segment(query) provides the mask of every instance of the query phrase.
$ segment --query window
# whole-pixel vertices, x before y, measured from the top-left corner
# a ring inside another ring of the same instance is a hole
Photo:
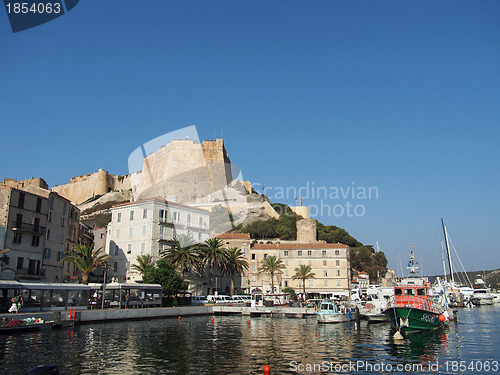
[[[19,228],[22,226],[22,221],[23,215],[21,214],[17,214],[16,217],[16,227]]]
[[[127,247],[127,254],[131,254],[132,250],[132,244],[128,244]]]
[[[145,236],[146,234],[146,225],[143,225],[142,228],[142,235]]]
[[[328,280],[324,280],[324,286],[328,286]]]
[[[49,240],[50,240],[50,230],[47,229],[46,234],[46,239]]]
[[[128,230],[128,236],[129,238],[133,236],[133,227],[129,227]]]
[[[288,281],[285,280],[284,285],[285,283],[285,288],[288,287]]]
[[[202,228],[203,226],[203,217],[200,217],[199,220],[199,227]]]
[[[166,229],[162,226],[160,226],[159,229],[159,237],[160,239],[164,239],[164,229]]]
[[[60,237],[59,241],[62,245],[64,242],[64,238],[65,240],[64,235],[65,234],[61,234]]]
[[[118,262],[114,262],[113,265],[113,269],[116,273],[118,270]]]
[[[337,276],[340,276],[340,270],[337,270],[336,272]]]
[[[54,209],[54,198],[52,195],[50,198],[49,205],[49,209],[52,210]]]
[[[284,252],[284,256],[288,256],[289,254],[289,253],[286,249]]]
[[[117,256],[119,255],[119,249],[118,245],[115,244],[114,247],[114,255]]]
[[[256,271],[256,265],[254,264],[252,264],[252,271]]]
[[[60,222],[61,227],[64,227],[65,223],[65,218],[63,215],[61,218],[61,224]]]
[[[246,246],[243,246],[242,249],[242,255],[246,256],[246,248],[247,250]]]
[[[200,232],[198,232],[198,240],[201,241],[202,239],[202,233]],[[243,255],[245,255],[244,253]]]
[[[298,252],[298,256],[302,256],[302,252],[300,249]]]
[[[121,213],[119,213],[121,212],[117,213],[117,222],[121,222]]]
[[[288,277],[289,275],[288,270],[285,270],[285,276]]]
[[[337,280],[337,286],[341,286],[341,281],[339,280]]]
[[[48,220],[49,222],[53,222],[53,212],[51,211],[49,211],[48,216]]]
[[[39,197],[37,197],[36,207],[35,211],[38,213],[42,212],[41,211],[42,199]]]
[[[264,254],[263,259],[267,259],[268,255],[269,254]]]
[[[145,252],[145,243],[141,243],[140,250],[141,254],[144,254]]]
[[[324,277],[327,277],[328,275],[326,269],[324,272]]]
[[[134,219],[134,212],[135,211],[131,210],[129,216],[129,220],[133,221],[132,220]]]
[[[256,275],[252,275],[252,282],[256,282]]]
[[[120,236],[120,229],[116,229],[116,238],[119,238]]]
[[[251,254],[251,259],[254,260],[256,259],[256,255],[255,254]]]
[[[59,251],[57,256],[57,260],[59,261],[64,258],[64,252]]]
[[[43,258],[46,259],[50,259],[51,254],[51,250],[50,248],[46,248],[44,249]]]
[[[33,236],[32,239],[32,243],[31,245],[36,247],[39,246],[40,238],[39,236]]]
[[[307,253],[308,256],[311,256],[312,255],[312,251],[310,250],[308,250]]]
[[[326,256],[326,250],[322,250],[322,256]]]
[[[23,268],[24,258],[22,257],[18,257],[17,262],[17,269],[21,269]]]
[[[340,266],[340,261],[338,260],[336,260],[336,265],[337,267]]]
[[[335,250],[335,254],[336,256],[340,255],[340,251],[339,250]]]
[[[419,289],[421,288],[417,289],[417,295],[420,296],[425,296],[425,289]]]
[[[187,217],[187,225],[188,227],[191,226],[191,214],[188,214]]]
[[[18,244],[20,244],[22,240],[22,234],[18,232],[17,232],[13,234],[15,235],[14,236],[13,243]]]
[[[323,266],[327,266],[327,260],[323,260]]]
[[[19,193],[18,202],[18,208],[24,208],[25,198],[25,193],[21,192]]]
[[[173,228],[173,237],[177,237],[177,232],[176,228]]]
[[[147,209],[143,209],[143,218],[147,218]]]
[[[160,221],[166,221],[167,217],[167,210],[159,210],[159,217]]]
[[[173,212],[173,220],[175,223],[179,223],[180,221],[180,213],[178,212]]]

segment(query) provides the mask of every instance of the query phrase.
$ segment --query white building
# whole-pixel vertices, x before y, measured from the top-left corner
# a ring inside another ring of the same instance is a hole
[[[106,252],[111,255],[110,266],[113,277],[120,281],[130,281],[141,280],[142,276],[130,266],[137,263],[136,259],[138,255],[150,254],[156,260],[165,248],[166,242],[181,234],[189,235],[197,242],[201,243],[209,238],[209,211],[157,198],[153,198],[134,202],[121,204],[111,207],[112,219],[107,229],[107,235]]]

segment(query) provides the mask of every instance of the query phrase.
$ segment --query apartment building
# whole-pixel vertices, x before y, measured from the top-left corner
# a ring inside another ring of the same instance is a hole
[[[2,264],[2,279],[9,279],[39,280],[49,282],[56,282],[69,281],[72,276],[77,276],[78,270],[72,265],[59,262],[64,256],[66,251],[70,250],[78,241],[79,219],[80,211],[68,200],[49,190],[31,185],[22,188],[0,187],[0,227],[4,227],[3,248],[8,249],[5,253]]]
[[[131,267],[136,261],[138,255],[150,254],[156,260],[166,248],[167,241],[181,234],[190,235],[195,242],[204,242],[209,237],[209,211],[156,198],[121,204],[111,207],[112,219],[107,228],[106,252],[110,254],[111,269],[110,274],[119,281],[130,281],[141,280],[142,276]]]

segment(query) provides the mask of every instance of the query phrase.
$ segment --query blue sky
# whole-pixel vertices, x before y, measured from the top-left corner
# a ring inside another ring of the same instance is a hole
[[[194,124],[203,140],[223,137],[232,162],[242,168],[244,178],[265,187],[301,187],[311,183],[328,188],[377,187],[378,199],[304,199],[304,205],[363,205],[364,216],[331,215],[315,216],[324,223],[342,226],[363,243],[374,244],[377,240],[395,270],[399,255],[404,266],[412,243],[425,273],[441,272],[440,217],[444,217],[453,241],[467,270],[500,268],[498,239],[499,213],[500,68],[500,3],[496,1],[374,1],[255,1],[179,2],[148,0],[140,2],[84,0],[69,13],[49,23],[13,35],[4,8],[0,9],[0,118],[3,157],[0,177],[27,178],[41,176],[51,185],[66,183],[71,176],[94,172],[100,167],[116,174],[126,174],[129,153],[142,144],[165,133]],[[295,196],[281,201],[295,205]]]

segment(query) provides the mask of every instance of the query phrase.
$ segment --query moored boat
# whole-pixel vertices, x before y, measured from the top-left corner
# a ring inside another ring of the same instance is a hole
[[[472,303],[476,305],[492,305],[495,297],[491,294],[491,290],[486,284],[479,274],[475,280],[472,301]]]
[[[399,331],[405,333],[415,331],[434,329],[439,328],[447,320],[449,316],[446,310],[446,305],[442,299],[438,296],[434,297],[433,291],[428,280],[417,273],[418,265],[415,261],[413,249],[412,250],[408,267],[411,270],[409,276],[403,279],[394,289],[394,299],[384,311],[391,325]]]
[[[318,321],[318,323],[341,323],[350,321],[354,320],[355,316],[354,312],[350,309],[340,305],[336,302],[332,301],[322,301],[319,305],[315,313]]]

